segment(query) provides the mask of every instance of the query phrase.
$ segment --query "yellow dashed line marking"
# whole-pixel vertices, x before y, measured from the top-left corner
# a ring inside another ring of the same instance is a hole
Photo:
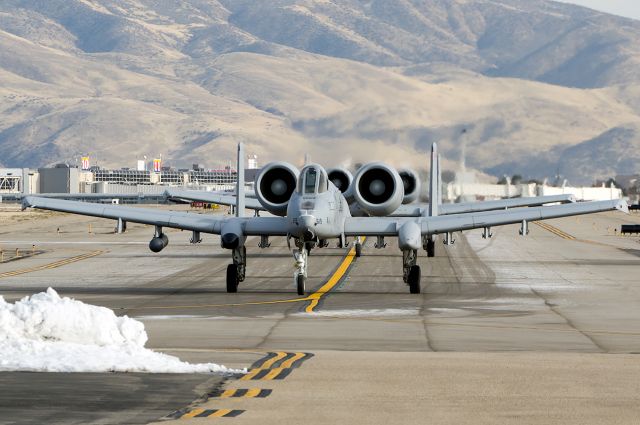
[[[305,357],[306,354],[304,353],[296,353],[291,359],[287,360],[282,364],[282,368],[291,368],[295,361],[296,361],[304,357]]]
[[[571,240],[575,240],[577,239],[573,236],[547,223],[541,222],[537,222],[536,220],[535,224],[544,229],[564,239]]]
[[[239,380],[250,380],[263,370],[261,369],[253,369],[246,374],[242,376],[243,377]]]
[[[69,264],[80,261],[90,258],[94,257],[103,253],[104,251],[99,250],[84,254],[51,263],[26,269],[22,269],[3,273],[0,273],[0,278],[10,277],[33,272],[56,268]]]
[[[294,369],[298,367],[306,360],[313,357],[313,354],[301,352],[269,352],[263,357],[254,362],[249,372],[238,379],[239,381],[256,380],[281,380],[288,376]],[[236,417],[242,414],[245,410],[225,409],[221,409],[185,408],[174,412],[166,416],[165,419],[232,417]],[[212,399],[214,398],[227,400],[231,398],[265,398],[272,394],[272,389],[258,388],[236,388],[223,391],[217,390],[207,395]]]
[[[200,409],[196,409],[192,410],[185,414],[180,417],[184,418],[192,418],[204,412],[206,410],[204,409],[198,408]]]
[[[251,398],[257,397],[260,394],[261,390],[260,388],[252,388],[247,391],[247,392],[244,396],[244,397]]]
[[[223,417],[230,413],[233,410],[229,409],[220,409],[207,417]]]
[[[262,379],[267,380],[272,380],[278,376],[283,370],[286,370],[283,368],[275,368],[277,369],[273,369]]]
[[[579,242],[586,243],[594,245],[610,247],[614,248],[618,248],[617,246],[601,242],[594,241],[585,239],[580,239],[573,236],[547,223],[541,222],[533,222],[537,225],[550,232],[555,234],[560,237],[567,240],[571,240]]]
[[[269,359],[262,364],[259,368],[260,369],[267,369],[271,368],[272,365],[279,360],[282,359],[287,356],[288,353],[284,352],[278,352],[277,355],[270,359]]]

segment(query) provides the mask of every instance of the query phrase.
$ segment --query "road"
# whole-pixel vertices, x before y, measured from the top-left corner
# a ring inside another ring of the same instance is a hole
[[[224,271],[230,258],[213,235],[197,246],[188,245],[189,233],[169,230],[170,246],[158,255],[146,248],[152,229],[130,224],[127,234],[112,234],[113,222],[55,214],[2,228],[0,245],[6,249],[36,247],[42,254],[0,265],[0,292],[9,301],[52,287],[63,294],[143,320],[150,338],[148,347],[194,362],[216,362],[232,367],[250,367],[250,379],[217,379],[209,375],[178,376],[158,375],[164,386],[184,382],[166,402],[144,390],[129,392],[128,374],[95,374],[93,381],[84,374],[17,374],[0,382],[0,406],[8,406],[12,387],[38,388],[40,398],[23,396],[22,420],[32,418],[41,397],[56,401],[61,386],[73,381],[75,388],[96,389],[104,379],[123,379],[121,388],[139,399],[120,408],[120,419],[108,422],[108,413],[85,417],[83,423],[144,423],[170,414],[182,421],[203,422],[207,416],[234,416],[235,423],[281,423],[304,417],[308,423],[343,420],[352,423],[499,423],[636,423],[640,413],[640,308],[640,245],[637,238],[615,236],[613,228],[621,223],[639,223],[638,216],[609,213],[586,217],[553,220],[543,227],[532,224],[529,237],[518,237],[517,226],[495,228],[493,239],[483,240],[479,231],[457,234],[454,247],[439,245],[436,259],[420,258],[424,283],[422,295],[411,295],[401,278],[401,257],[392,238],[382,251],[367,240],[363,256],[352,263],[346,249],[330,248],[313,251],[310,260],[309,297],[296,296],[292,276],[292,258],[283,239],[275,238],[270,249],[257,249],[257,240],[249,240],[248,276],[236,295],[224,293]],[[84,416],[87,410],[62,402],[51,423]],[[3,415],[0,423],[16,423],[17,414]],[[122,398],[105,389],[104,397],[117,401]],[[236,396],[219,396],[237,388]],[[91,401],[95,391],[81,392]],[[199,400],[189,406],[184,397]],[[80,394],[76,406],[86,404]],[[336,283],[325,293],[328,281]]]

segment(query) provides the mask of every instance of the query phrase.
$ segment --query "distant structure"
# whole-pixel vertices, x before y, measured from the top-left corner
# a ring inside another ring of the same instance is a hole
[[[442,184],[443,202],[463,202],[489,200],[518,197],[529,197],[564,194],[572,194],[580,201],[609,200],[623,198],[623,191],[613,185],[597,187],[573,187],[567,186],[565,180],[561,186],[548,186],[546,179],[542,184],[534,183],[521,183],[513,184],[510,178],[506,178],[506,184],[489,184],[477,182],[473,173],[465,172],[461,176],[457,175],[453,182]]]
[[[191,169],[177,169],[163,164],[161,158],[155,158],[148,162],[146,157],[137,160],[135,169],[125,167],[118,169],[108,169],[91,165],[89,156],[82,156],[80,162],[75,161],[76,165],[60,164],[53,167],[44,167],[36,170],[16,168],[0,169],[0,201],[3,194],[5,200],[18,199],[20,195],[35,194],[52,194],[56,193],[69,194],[108,194],[159,198],[168,187],[179,187],[196,190],[230,190],[235,188],[238,172],[229,165],[219,169],[206,169],[202,164],[193,164]],[[258,155],[249,155],[247,159],[248,167],[245,171],[245,181],[251,186],[258,171]]]

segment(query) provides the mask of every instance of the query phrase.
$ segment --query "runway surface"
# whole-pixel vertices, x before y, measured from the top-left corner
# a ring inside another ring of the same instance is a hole
[[[606,214],[548,221],[544,226],[532,225],[529,237],[519,237],[517,225],[495,229],[493,239],[482,240],[480,230],[457,235],[454,247],[439,245],[436,259],[422,255],[423,294],[411,295],[402,280],[401,255],[391,238],[386,249],[378,250],[367,240],[362,258],[352,261],[347,249],[329,248],[313,251],[310,260],[309,296],[297,297],[292,279],[293,259],[282,238],[273,239],[271,249],[257,249],[257,240],[249,240],[248,275],[236,294],[225,294],[224,271],[231,258],[214,236],[206,236],[202,245],[188,245],[189,232],[169,231],[170,247],[156,255],[146,248],[153,229],[131,224],[126,234],[115,235],[110,221],[55,214],[14,223],[0,229],[0,246],[4,249],[40,250],[38,255],[0,265],[0,292],[8,302],[52,286],[63,295],[110,308],[143,321],[151,338],[147,346],[193,362],[207,361],[251,369],[247,379],[227,379],[217,393],[201,386],[211,375],[191,376],[188,381],[177,375],[161,375],[162,385],[182,382],[166,405],[165,415],[144,389],[132,391],[129,415],[109,422],[108,415],[86,416],[80,423],[142,423],[168,415],[181,421],[203,422],[222,415],[237,423],[280,423],[304,417],[307,423],[348,420],[352,423],[425,423],[428,419],[440,423],[636,423],[640,413],[640,308],[640,245],[637,238],[617,236],[612,230],[622,223],[640,223],[639,215]],[[27,423],[43,399],[57,400],[59,386],[73,381],[76,388],[99,388],[105,374],[97,374],[93,380],[73,374],[16,374],[0,383],[0,406],[6,405],[15,381],[37,388],[38,397],[26,398],[23,412],[1,416],[0,423]],[[82,390],[76,405],[62,403],[53,423],[68,423],[84,414]],[[127,374],[109,374],[109,380],[123,379],[122,391],[128,391]],[[97,393],[86,390],[87,403]],[[200,401],[184,405],[185,398]],[[110,391],[108,398],[121,399]]]

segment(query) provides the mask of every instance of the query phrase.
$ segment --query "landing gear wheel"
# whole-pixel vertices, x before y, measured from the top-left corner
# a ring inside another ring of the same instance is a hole
[[[302,296],[305,295],[305,289],[306,277],[302,274],[298,274],[296,277],[297,291],[298,295]]]
[[[427,243],[427,250],[426,248],[427,253],[427,257],[435,257],[435,241],[433,240],[428,240]]]
[[[421,271],[420,266],[415,265],[410,268],[407,280],[411,294],[419,294],[421,291],[421,287],[420,283],[421,277]]]
[[[228,293],[236,293],[238,286],[238,266],[235,264],[229,264],[227,268],[226,281],[226,288]]]
[[[362,249],[362,245],[361,243],[357,243],[356,245],[355,243],[355,257],[357,258],[361,257]]]

